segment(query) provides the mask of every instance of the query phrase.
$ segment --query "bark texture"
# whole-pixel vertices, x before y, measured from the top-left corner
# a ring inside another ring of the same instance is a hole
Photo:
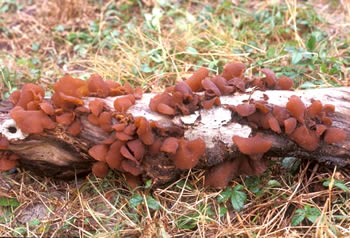
[[[202,138],[206,144],[206,152],[200,161],[198,168],[207,168],[226,160],[240,155],[239,151],[232,141],[232,136],[236,135],[246,137],[257,131],[249,127],[246,120],[232,114],[224,105],[237,105],[248,99],[261,100],[267,94],[269,104],[274,105],[285,106],[290,95],[297,95],[301,97],[304,103],[308,106],[312,99],[319,100],[323,103],[335,105],[336,110],[332,118],[334,127],[343,129],[348,137],[342,143],[334,144],[321,144],[317,150],[312,152],[305,151],[283,134],[277,134],[269,130],[258,130],[272,141],[272,149],[265,154],[266,157],[282,157],[291,156],[323,162],[343,167],[350,166],[350,87],[337,88],[316,89],[300,91],[256,91],[246,94],[238,94],[220,97],[222,106],[213,108],[209,110],[201,110],[191,115],[172,118],[153,112],[149,109],[149,101],[156,94],[147,94],[127,111],[135,117],[143,115],[146,119],[157,121],[163,125],[172,129],[173,133],[183,133],[186,139]],[[3,101],[0,105],[0,132],[10,140],[9,150],[14,152],[21,156],[20,163],[21,167],[32,170],[39,174],[64,179],[71,179],[76,173],[80,174],[89,172],[94,161],[87,152],[90,147],[101,142],[109,135],[101,129],[88,123],[87,118],[82,117],[83,129],[79,136],[73,137],[66,133],[65,128],[59,126],[52,130],[48,130],[39,135],[22,135],[10,117],[9,112],[12,107],[9,102]],[[174,179],[181,171],[175,168],[171,159],[164,155],[152,156],[146,154],[142,164],[145,170],[144,176],[153,179],[155,183],[163,183]],[[103,100],[112,108],[115,98],[111,97]],[[87,102],[94,98],[86,98]]]

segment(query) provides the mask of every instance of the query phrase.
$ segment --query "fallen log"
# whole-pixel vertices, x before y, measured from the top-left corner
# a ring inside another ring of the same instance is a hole
[[[350,98],[350,86],[340,88],[332,88],[314,89],[299,91],[284,91],[280,90],[266,91],[254,91],[242,94],[237,93],[233,95],[220,97],[221,105],[208,110],[200,110],[188,116],[177,116],[173,118],[151,111],[149,107],[150,100],[155,94],[144,94],[141,100],[137,100],[135,105],[129,108],[128,113],[134,117],[142,116],[151,121],[157,121],[164,127],[172,128],[173,133],[183,133],[186,139],[202,138],[206,145],[206,153],[201,158],[197,167],[206,169],[227,160],[240,156],[238,148],[232,141],[232,136],[248,137],[252,133],[262,132],[266,138],[272,142],[272,147],[265,155],[265,157],[285,157],[290,156],[322,162],[328,165],[334,165],[342,167],[350,166],[350,108],[349,104]],[[37,174],[62,179],[70,179],[76,174],[85,174],[91,171],[91,166],[95,160],[89,156],[88,151],[92,146],[99,143],[108,138],[108,133],[88,122],[86,117],[81,118],[83,129],[79,136],[71,136],[61,125],[52,130],[46,130],[42,133],[26,135],[19,129],[11,118],[9,112],[13,105],[7,101],[1,101],[0,106],[0,133],[10,141],[7,150],[18,154],[20,167],[31,170]],[[267,96],[269,105],[285,106],[291,95],[298,95],[307,106],[314,100],[320,100],[321,102],[333,104],[337,110],[331,117],[334,126],[343,129],[347,135],[345,140],[341,143],[329,144],[321,143],[317,150],[311,152],[303,149],[284,134],[278,134],[270,130],[256,129],[250,127],[246,120],[237,116],[224,105],[237,105],[248,99],[261,100]],[[166,156],[159,157],[146,154],[142,163],[145,170],[144,177],[153,179],[154,183],[163,183],[175,179],[182,171],[175,167],[171,159]],[[109,107],[113,109],[113,103],[116,97],[108,97],[103,99]],[[84,98],[86,103],[94,98]]]

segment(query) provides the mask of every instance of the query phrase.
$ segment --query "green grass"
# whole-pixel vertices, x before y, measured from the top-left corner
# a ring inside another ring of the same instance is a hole
[[[350,54],[350,7],[337,1],[326,1],[322,4],[315,1],[298,1],[297,6],[290,0],[276,5],[271,1],[231,1],[225,0],[217,1],[148,1],[132,0],[110,1],[97,0],[61,1],[48,1],[42,5],[35,1],[4,0],[0,4],[0,99],[6,99],[11,92],[27,82],[39,83],[47,89],[66,72],[85,79],[92,73],[100,73],[104,78],[122,82],[127,81],[148,91],[159,91],[179,80],[186,78],[200,66],[207,67],[214,74],[219,73],[227,62],[240,61],[248,66],[247,74],[251,76],[258,75],[261,67],[271,68],[279,75],[288,75],[296,81],[296,88],[305,89],[319,87],[347,86],[349,82]],[[206,190],[203,186],[203,171],[197,170],[183,176],[177,181],[165,187],[151,190],[147,184],[135,190],[129,189],[120,173],[110,173],[106,179],[97,179],[92,176],[74,181],[56,181],[36,176],[27,171],[14,174],[2,173],[0,177],[0,236],[117,237],[191,237],[231,236],[246,237],[312,237],[325,237],[350,236],[349,174],[347,170],[331,171],[321,165],[305,162],[295,162],[290,158],[278,161],[261,177],[236,177],[226,190]],[[40,205],[41,213],[28,220],[22,215]],[[60,8],[60,15],[50,10]]]

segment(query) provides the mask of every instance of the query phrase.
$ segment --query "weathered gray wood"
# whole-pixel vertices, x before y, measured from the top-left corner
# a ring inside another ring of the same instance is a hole
[[[62,127],[58,127],[54,130],[48,131],[39,135],[30,135],[20,140],[12,140],[9,149],[22,157],[20,161],[22,167],[30,169],[44,175],[62,178],[71,178],[75,172],[79,173],[88,172],[93,161],[87,154],[87,150],[93,145],[99,143],[108,137],[107,133],[88,123],[86,118],[82,119],[84,129],[78,137],[69,136]],[[279,157],[292,156],[309,159],[314,159],[340,166],[350,166],[350,103],[350,86],[341,88],[329,88],[298,91],[256,91],[246,94],[239,94],[221,97],[221,104],[236,105],[247,99],[262,99],[264,94],[268,96],[270,104],[284,106],[291,95],[299,95],[308,106],[312,99],[335,105],[336,111],[332,118],[334,126],[345,130],[347,137],[343,143],[330,145],[322,144],[317,151],[311,153],[304,150],[299,147],[285,135],[279,135],[268,130],[261,130],[273,143],[272,149],[265,155]],[[188,139],[201,138],[205,140],[207,149],[206,154],[202,157],[198,167],[206,168],[219,163],[224,160],[239,156],[239,152],[232,142],[232,136],[237,135],[246,137],[255,132],[242,119],[232,115],[231,111],[222,106],[207,110],[201,110],[191,115],[172,118],[152,112],[148,106],[150,100],[155,94],[145,94],[142,99],[137,101],[135,105],[127,111],[135,117],[143,116],[149,120],[156,120],[169,127],[174,126],[184,129],[184,137]],[[179,172],[173,165],[170,158],[157,158],[147,155],[144,159],[145,175],[162,182],[173,179]],[[11,118],[8,113],[11,107],[9,102],[0,102],[0,132],[6,130],[2,125]],[[105,100],[112,110],[114,98],[106,98]],[[93,98],[87,98],[87,102]]]

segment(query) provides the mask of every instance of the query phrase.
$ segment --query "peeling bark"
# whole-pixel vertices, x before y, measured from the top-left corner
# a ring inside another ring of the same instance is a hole
[[[127,111],[135,117],[142,116],[149,120],[159,121],[163,126],[179,128],[178,132],[184,130],[184,138],[189,139],[202,138],[206,144],[206,152],[197,167],[202,168],[208,168],[225,160],[239,156],[239,151],[232,141],[232,135],[247,137],[252,133],[261,132],[272,141],[272,149],[265,154],[266,157],[282,157],[291,156],[323,162],[343,167],[350,166],[350,102],[350,87],[318,89],[299,91],[256,91],[249,94],[238,94],[220,97],[222,106],[207,110],[201,110],[189,116],[178,116],[174,118],[167,117],[151,111],[148,106],[150,100],[155,94],[147,94]],[[101,129],[90,124],[86,117],[82,117],[83,130],[78,137],[71,137],[63,127],[59,126],[53,130],[48,130],[39,135],[12,135],[20,132],[11,121],[9,113],[12,107],[10,102],[0,102],[0,132],[10,140],[9,150],[21,155],[20,163],[21,167],[29,169],[42,175],[65,179],[71,179],[75,173],[81,174],[89,172],[94,161],[87,152],[90,147],[101,142],[109,136]],[[269,130],[256,130],[249,127],[246,120],[232,114],[224,105],[237,105],[248,99],[261,100],[265,93],[269,98],[269,104],[274,105],[285,106],[290,95],[299,95],[307,106],[311,103],[311,99],[319,100],[323,103],[335,105],[336,111],[331,118],[334,126],[342,129],[346,132],[347,138],[343,143],[329,145],[322,143],[316,151],[311,152],[305,151],[283,134],[277,134]],[[155,183],[163,183],[174,179],[181,171],[175,168],[170,158],[160,155],[155,157],[147,154],[142,162],[145,170],[145,177],[151,177]],[[114,98],[110,97],[103,100],[113,109]],[[86,98],[87,102],[95,98]]]

